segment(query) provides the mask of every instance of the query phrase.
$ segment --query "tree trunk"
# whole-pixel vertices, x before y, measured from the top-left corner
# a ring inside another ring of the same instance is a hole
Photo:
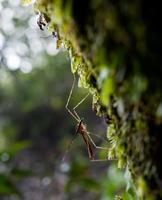
[[[142,1],[135,0],[131,1],[95,0],[82,1],[70,0],[38,0],[35,4],[35,9],[42,13],[39,24],[43,28],[47,22],[50,30],[57,39],[57,44],[59,48],[62,44],[70,53],[72,72],[79,74],[79,86],[88,88],[93,96],[92,107],[96,114],[105,118],[108,125],[107,137],[113,144],[109,152],[109,158],[118,158],[118,167],[127,167],[131,173],[135,185],[137,189],[139,198],[150,200],[157,200],[162,199],[162,164],[161,160],[162,150],[161,146],[162,142],[162,64],[161,54],[162,32],[158,19],[162,19],[160,16],[161,10],[160,3],[154,3],[142,0]]]

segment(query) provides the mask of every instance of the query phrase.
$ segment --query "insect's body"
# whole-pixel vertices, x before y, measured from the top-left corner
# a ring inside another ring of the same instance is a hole
[[[83,138],[87,147],[88,155],[91,160],[94,160],[93,149],[93,147],[88,135],[88,130],[87,132],[86,123],[85,125],[81,119],[80,121],[77,125],[76,130],[76,134],[80,134]]]

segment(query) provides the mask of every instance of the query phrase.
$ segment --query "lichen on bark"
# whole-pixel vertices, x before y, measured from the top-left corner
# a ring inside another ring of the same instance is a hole
[[[79,86],[88,88],[93,96],[93,101],[92,105],[93,109],[99,116],[103,116],[107,122],[108,126],[107,138],[111,141],[112,146],[109,153],[109,158],[118,157],[118,167],[127,167],[131,173],[135,185],[137,189],[139,198],[143,199],[152,200],[162,199],[162,176],[161,169],[162,165],[160,156],[162,152],[161,148],[162,140],[161,132],[162,130],[162,93],[161,94],[162,83],[161,74],[162,76],[161,45],[162,41],[160,27],[156,25],[160,14],[160,5],[138,0],[129,1],[95,0],[83,1],[69,0],[37,0],[35,3],[35,10],[41,12],[48,20],[49,31],[57,33],[57,46],[63,45],[69,52],[71,60],[72,73],[77,73],[79,76]]]

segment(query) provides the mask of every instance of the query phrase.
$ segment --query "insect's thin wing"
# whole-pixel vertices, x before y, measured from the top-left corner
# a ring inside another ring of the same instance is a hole
[[[75,135],[70,142],[67,147],[63,157],[62,160],[62,162],[64,162],[67,155],[70,149],[70,148],[77,136],[78,135]]]
[[[107,141],[108,143],[107,139],[99,135],[89,132],[88,133],[89,137],[90,135],[94,136],[100,140],[104,142]]]
[[[91,142],[88,137],[84,134],[82,134],[82,136],[85,142],[87,149],[89,158],[92,159],[94,159],[93,150],[93,148]]]

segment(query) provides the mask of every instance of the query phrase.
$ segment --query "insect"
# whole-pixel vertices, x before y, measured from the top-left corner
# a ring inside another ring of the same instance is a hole
[[[43,14],[41,13],[39,13],[39,16],[37,20],[37,23],[41,31],[42,30],[43,32],[45,25],[46,27],[47,23],[45,19]]]
[[[45,27],[46,27],[50,20],[48,16],[40,12],[37,14],[39,15],[37,21],[37,23],[41,31],[42,30],[43,32],[44,28]]]
[[[48,16],[43,13],[39,12],[37,14],[39,15],[37,21],[37,23],[41,31],[44,31],[44,28],[49,24],[50,20]],[[59,49],[60,48],[62,43],[61,38],[59,34],[59,32],[57,28],[55,26],[55,29],[52,33],[53,38],[56,40],[56,49]],[[44,37],[43,38],[47,37],[46,38],[50,37],[48,36],[46,36]]]
[[[94,156],[93,148],[104,150],[107,150],[108,152],[108,148],[104,147],[97,146],[93,140],[90,135],[91,133],[88,132],[86,124],[83,121],[83,119],[81,119],[76,111],[76,108],[85,101],[85,99],[89,96],[89,92],[71,111],[68,106],[74,89],[76,78],[74,73],[74,79],[67,102],[65,107],[69,114],[75,119],[77,123],[76,128],[76,135],[81,135],[86,145],[89,159],[92,161],[108,161],[108,159],[95,159],[95,154]],[[71,145],[73,142],[75,138],[74,138],[69,145]]]

